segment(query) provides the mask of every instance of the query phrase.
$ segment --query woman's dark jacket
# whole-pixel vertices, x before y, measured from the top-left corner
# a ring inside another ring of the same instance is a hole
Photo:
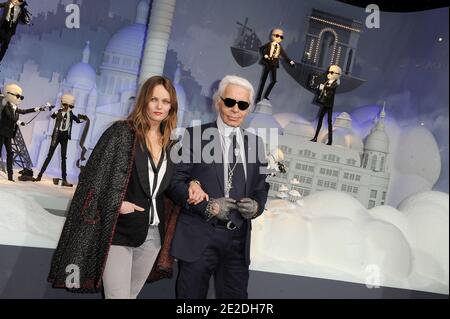
[[[80,174],[79,183],[74,194],[58,245],[54,253],[48,280],[56,288],[66,288],[71,291],[78,292],[99,292],[102,288],[102,277],[109,249],[113,241],[118,220],[121,203],[125,200],[132,173],[135,168],[135,157],[140,145],[132,127],[125,120],[115,123],[104,132],[93,151],[85,167]],[[164,208],[159,207],[164,205],[164,196],[161,192],[157,198],[158,208],[160,212],[160,228],[161,244],[168,241],[164,239],[165,223]],[[166,173],[170,174],[173,165],[168,157]],[[133,242],[129,246],[139,246],[140,242]],[[166,188],[162,184],[161,189]]]

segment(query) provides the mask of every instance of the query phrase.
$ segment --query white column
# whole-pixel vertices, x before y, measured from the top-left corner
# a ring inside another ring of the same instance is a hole
[[[149,22],[146,41],[142,60],[139,81],[139,87],[150,77],[156,75],[162,75],[168,46],[170,37],[172,22],[176,4],[176,0],[154,0],[152,6]]]

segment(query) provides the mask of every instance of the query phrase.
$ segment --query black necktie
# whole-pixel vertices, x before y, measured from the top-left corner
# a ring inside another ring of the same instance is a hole
[[[67,113],[66,113],[63,118],[62,129],[62,130],[66,130],[67,122]]]
[[[14,21],[15,6],[13,6],[10,11],[10,26],[12,26],[14,22],[13,19]]]

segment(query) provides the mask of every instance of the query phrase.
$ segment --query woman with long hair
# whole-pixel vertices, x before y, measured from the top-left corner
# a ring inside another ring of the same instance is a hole
[[[169,79],[159,76],[154,76],[147,80],[140,89],[134,110],[125,121],[115,122],[101,137],[81,174],[58,245],[53,257],[49,278],[54,287],[64,287],[71,291],[82,292],[100,292],[103,285],[105,298],[136,298],[148,278],[164,238],[165,218],[163,197],[172,175],[173,165],[169,156],[173,142],[170,137],[177,124],[177,102],[176,91]]]

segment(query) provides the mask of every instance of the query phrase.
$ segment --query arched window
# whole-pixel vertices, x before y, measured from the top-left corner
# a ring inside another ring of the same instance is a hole
[[[375,171],[377,167],[377,157],[378,156],[374,155],[372,157],[371,165],[371,169]]]
[[[382,156],[380,162],[380,171],[384,172],[385,170],[384,165],[385,167],[385,158],[386,157]]]

